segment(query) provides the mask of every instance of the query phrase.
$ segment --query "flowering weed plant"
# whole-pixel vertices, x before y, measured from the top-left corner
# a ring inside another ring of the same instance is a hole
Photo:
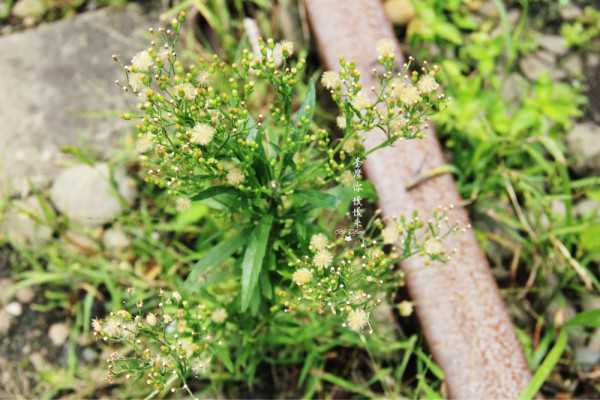
[[[322,334],[318,320],[332,321],[339,332],[375,330],[369,314],[383,302],[390,302],[405,276],[395,265],[409,256],[421,255],[425,262],[446,260],[451,254],[443,248],[442,239],[460,228],[447,222],[448,208],[441,208],[425,221],[416,213],[383,223],[378,212],[368,218],[359,211],[354,225],[343,219],[344,230],[323,226],[339,208],[357,202],[356,187],[369,184],[361,180],[360,161],[377,148],[394,145],[397,140],[421,138],[429,116],[446,103],[436,79],[437,66],[409,74],[409,64],[394,75],[394,43],[384,38],[377,48],[383,72],[376,72],[380,87],[363,89],[355,62],[340,59],[340,71],[325,71],[320,80],[339,108],[336,136],[313,123],[317,95],[313,81],[304,84],[305,59],[296,59],[292,42],[259,41],[260,55],[244,50],[238,63],[228,64],[216,56],[189,64],[179,61],[175,46],[185,14],[181,13],[169,29],[149,30],[156,38],[148,49],[135,55],[128,66],[120,63],[127,77],[117,85],[139,97],[140,116],[124,113],[122,118],[136,120],[137,148],[148,183],[164,188],[173,196],[175,208],[183,214],[199,203],[211,208],[224,228],[205,240],[200,257],[183,272],[183,284],[169,296],[162,290],[157,298],[131,300],[134,310],[121,310],[103,319],[93,320],[94,335],[101,340],[122,345],[109,359],[109,380],[119,374],[148,384],[157,393],[177,381],[172,390],[190,390],[188,379],[216,379],[223,373],[244,377],[251,385],[260,362],[290,357],[287,346],[306,333],[309,342]],[[373,129],[381,129],[387,137],[379,146],[366,152],[361,139]],[[412,304],[406,300],[399,306],[403,316],[411,313]]]

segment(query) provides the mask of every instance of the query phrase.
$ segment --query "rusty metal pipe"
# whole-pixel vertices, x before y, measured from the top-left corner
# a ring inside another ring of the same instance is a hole
[[[431,268],[422,268],[422,261],[414,256],[401,264],[407,274],[407,286],[434,358],[444,371],[450,398],[517,398],[531,378],[525,357],[486,259],[472,231],[468,231],[444,239],[444,247],[458,251],[447,264],[433,263]],[[365,174],[375,186],[379,195],[379,206],[385,216],[410,215],[415,208],[423,215],[431,215],[438,205],[460,204],[461,200],[451,175],[447,174],[434,177],[407,191],[406,186],[422,172],[445,163],[440,146],[433,131],[427,131],[427,139],[404,142],[392,148],[381,149],[368,157],[364,164]],[[386,17],[380,2],[371,0],[305,0],[304,4],[321,57],[327,69],[340,70],[338,56],[355,61],[360,72],[363,86],[367,88],[377,84],[371,71],[378,65],[375,49],[377,41],[382,38],[394,39],[399,47],[393,29]],[[384,135],[368,131],[365,145],[369,150],[383,141]],[[465,208],[456,207],[450,217],[464,225],[470,222]],[[397,61],[403,59],[398,49],[396,56]]]

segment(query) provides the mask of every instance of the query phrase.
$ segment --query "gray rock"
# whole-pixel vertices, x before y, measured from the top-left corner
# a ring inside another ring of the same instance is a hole
[[[600,295],[589,293],[582,295],[582,306],[583,310],[591,310],[600,309]]]
[[[11,13],[15,16],[21,19],[30,18],[37,22],[44,15],[46,11],[46,7],[42,1],[36,0],[20,0],[15,3],[11,9]]]
[[[52,234],[52,230],[48,225],[43,223],[46,218],[37,197],[30,196],[24,200],[15,201],[0,217],[0,237],[4,237],[8,241],[22,245],[30,245],[34,247],[38,247],[48,243]]]
[[[98,353],[91,348],[89,347],[85,347],[82,352],[82,356],[86,363],[91,363],[95,362],[98,358]]]
[[[522,72],[530,81],[535,81],[543,72],[547,72],[553,80],[557,80],[562,79],[565,75],[564,71],[554,69],[556,58],[552,53],[544,50],[539,50],[523,58],[519,61],[519,65]]]
[[[577,364],[594,365],[600,362],[600,351],[589,348],[584,347],[576,349],[575,360]]]
[[[595,217],[600,216],[600,202],[593,199],[584,199],[575,204],[574,209],[573,207],[573,212],[576,218],[581,218],[587,215],[591,214]],[[599,307],[600,309],[600,304]]]
[[[0,37],[0,76],[4,76],[0,98],[0,120],[2,124],[0,131],[0,192],[4,193],[10,183],[13,195],[27,193],[29,186],[27,181],[46,182],[55,175],[62,160],[59,150],[66,145],[85,143],[99,156],[107,155],[119,145],[119,137],[131,129],[131,125],[106,111],[133,109],[136,96],[128,96],[113,84],[116,79],[123,79],[123,73],[110,56],[118,53],[127,61],[136,53],[150,45],[144,34],[149,26],[157,25],[154,18],[143,15],[140,7],[131,4],[123,9],[108,8],[82,14],[76,17]],[[97,113],[93,117],[84,114]]]
[[[581,174],[590,171],[596,174],[600,174],[600,126],[590,122],[583,122],[585,123],[576,124],[566,136],[567,149],[570,156],[574,157],[578,160],[572,164],[572,168],[577,172]]]
[[[553,53],[554,55],[561,56],[566,54],[568,50],[565,45],[563,38],[559,35],[544,35],[539,37],[537,41],[540,47]]]
[[[487,0],[482,2],[482,4],[478,11],[479,14],[489,19],[491,19],[497,16],[498,14],[498,9],[497,7],[492,0]]]
[[[131,241],[127,235],[121,230],[117,228],[110,228],[105,231],[102,240],[103,244],[107,250],[112,251],[121,251],[130,247]]]
[[[579,77],[583,75],[583,64],[581,58],[578,56],[572,56],[574,57],[570,57],[563,65],[563,68],[568,72],[570,76]]]
[[[507,19],[511,27],[515,27],[518,23],[521,17],[521,12],[518,8],[514,8],[510,10],[509,10],[507,14]]]
[[[587,55],[586,53],[586,61],[587,67],[591,68],[595,68],[599,66],[600,66],[600,55],[592,53],[588,53]]]
[[[115,216],[123,211],[123,206],[115,189],[110,182],[110,172],[107,164],[100,163],[92,167],[86,164],[79,164],[62,171],[53,184],[51,191],[50,198],[58,210],[69,217],[71,221],[87,226],[97,226],[111,221]],[[120,171],[114,171],[114,179],[118,186],[118,192],[127,203],[131,204],[135,197],[135,182]]]
[[[573,3],[570,2],[566,4],[559,4],[558,6],[558,10],[561,17],[565,20],[572,20],[582,15],[583,11]]]

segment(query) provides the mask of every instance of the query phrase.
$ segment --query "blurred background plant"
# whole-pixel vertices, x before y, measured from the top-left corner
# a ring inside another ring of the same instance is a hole
[[[407,25],[405,35],[420,58],[434,59],[443,66],[447,94],[455,100],[448,112],[435,117],[436,131],[445,146],[448,159],[457,167],[457,185],[474,222],[474,228],[505,294],[523,340],[532,370],[538,370],[542,356],[550,349],[556,329],[560,329],[562,321],[592,307],[589,298],[596,298],[600,285],[598,280],[599,242],[591,239],[598,230],[598,174],[576,167],[583,157],[573,152],[573,120],[595,115],[585,92],[593,99],[598,90],[585,81],[597,75],[598,68],[587,71],[573,67],[574,54],[567,54],[566,46],[591,49],[598,34],[597,11],[591,6],[580,9],[567,2],[488,2],[428,0],[414,3],[418,16]],[[570,348],[562,357],[575,362],[583,375],[588,367],[584,354],[592,352],[584,343],[594,346],[598,330],[589,330],[569,333]],[[577,16],[570,22],[561,23],[561,16],[568,12],[567,5]],[[588,393],[589,385],[571,385],[572,393]],[[547,377],[554,367],[559,370],[560,355],[545,371]]]

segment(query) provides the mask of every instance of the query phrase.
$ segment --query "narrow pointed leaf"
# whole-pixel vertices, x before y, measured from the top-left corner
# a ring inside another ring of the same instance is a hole
[[[305,201],[314,206],[324,208],[331,211],[335,211],[337,207],[341,200],[340,198],[332,194],[318,191],[314,190],[295,190],[292,196],[300,199]]]
[[[184,291],[189,294],[193,293],[198,290],[199,287],[198,280],[202,273],[210,266],[218,266],[237,250],[245,241],[246,230],[221,242],[206,253],[204,257],[193,266],[184,284]]]
[[[258,278],[262,267],[271,228],[273,221],[273,214],[268,214],[262,218],[251,234],[248,246],[246,250],[242,264],[242,282],[241,305],[241,311],[247,310],[251,300],[254,291],[258,282]]]
[[[234,367],[232,362],[229,356],[222,347],[217,345],[218,346],[213,346],[211,349],[218,357],[223,363],[229,372],[233,373],[234,371]]]

